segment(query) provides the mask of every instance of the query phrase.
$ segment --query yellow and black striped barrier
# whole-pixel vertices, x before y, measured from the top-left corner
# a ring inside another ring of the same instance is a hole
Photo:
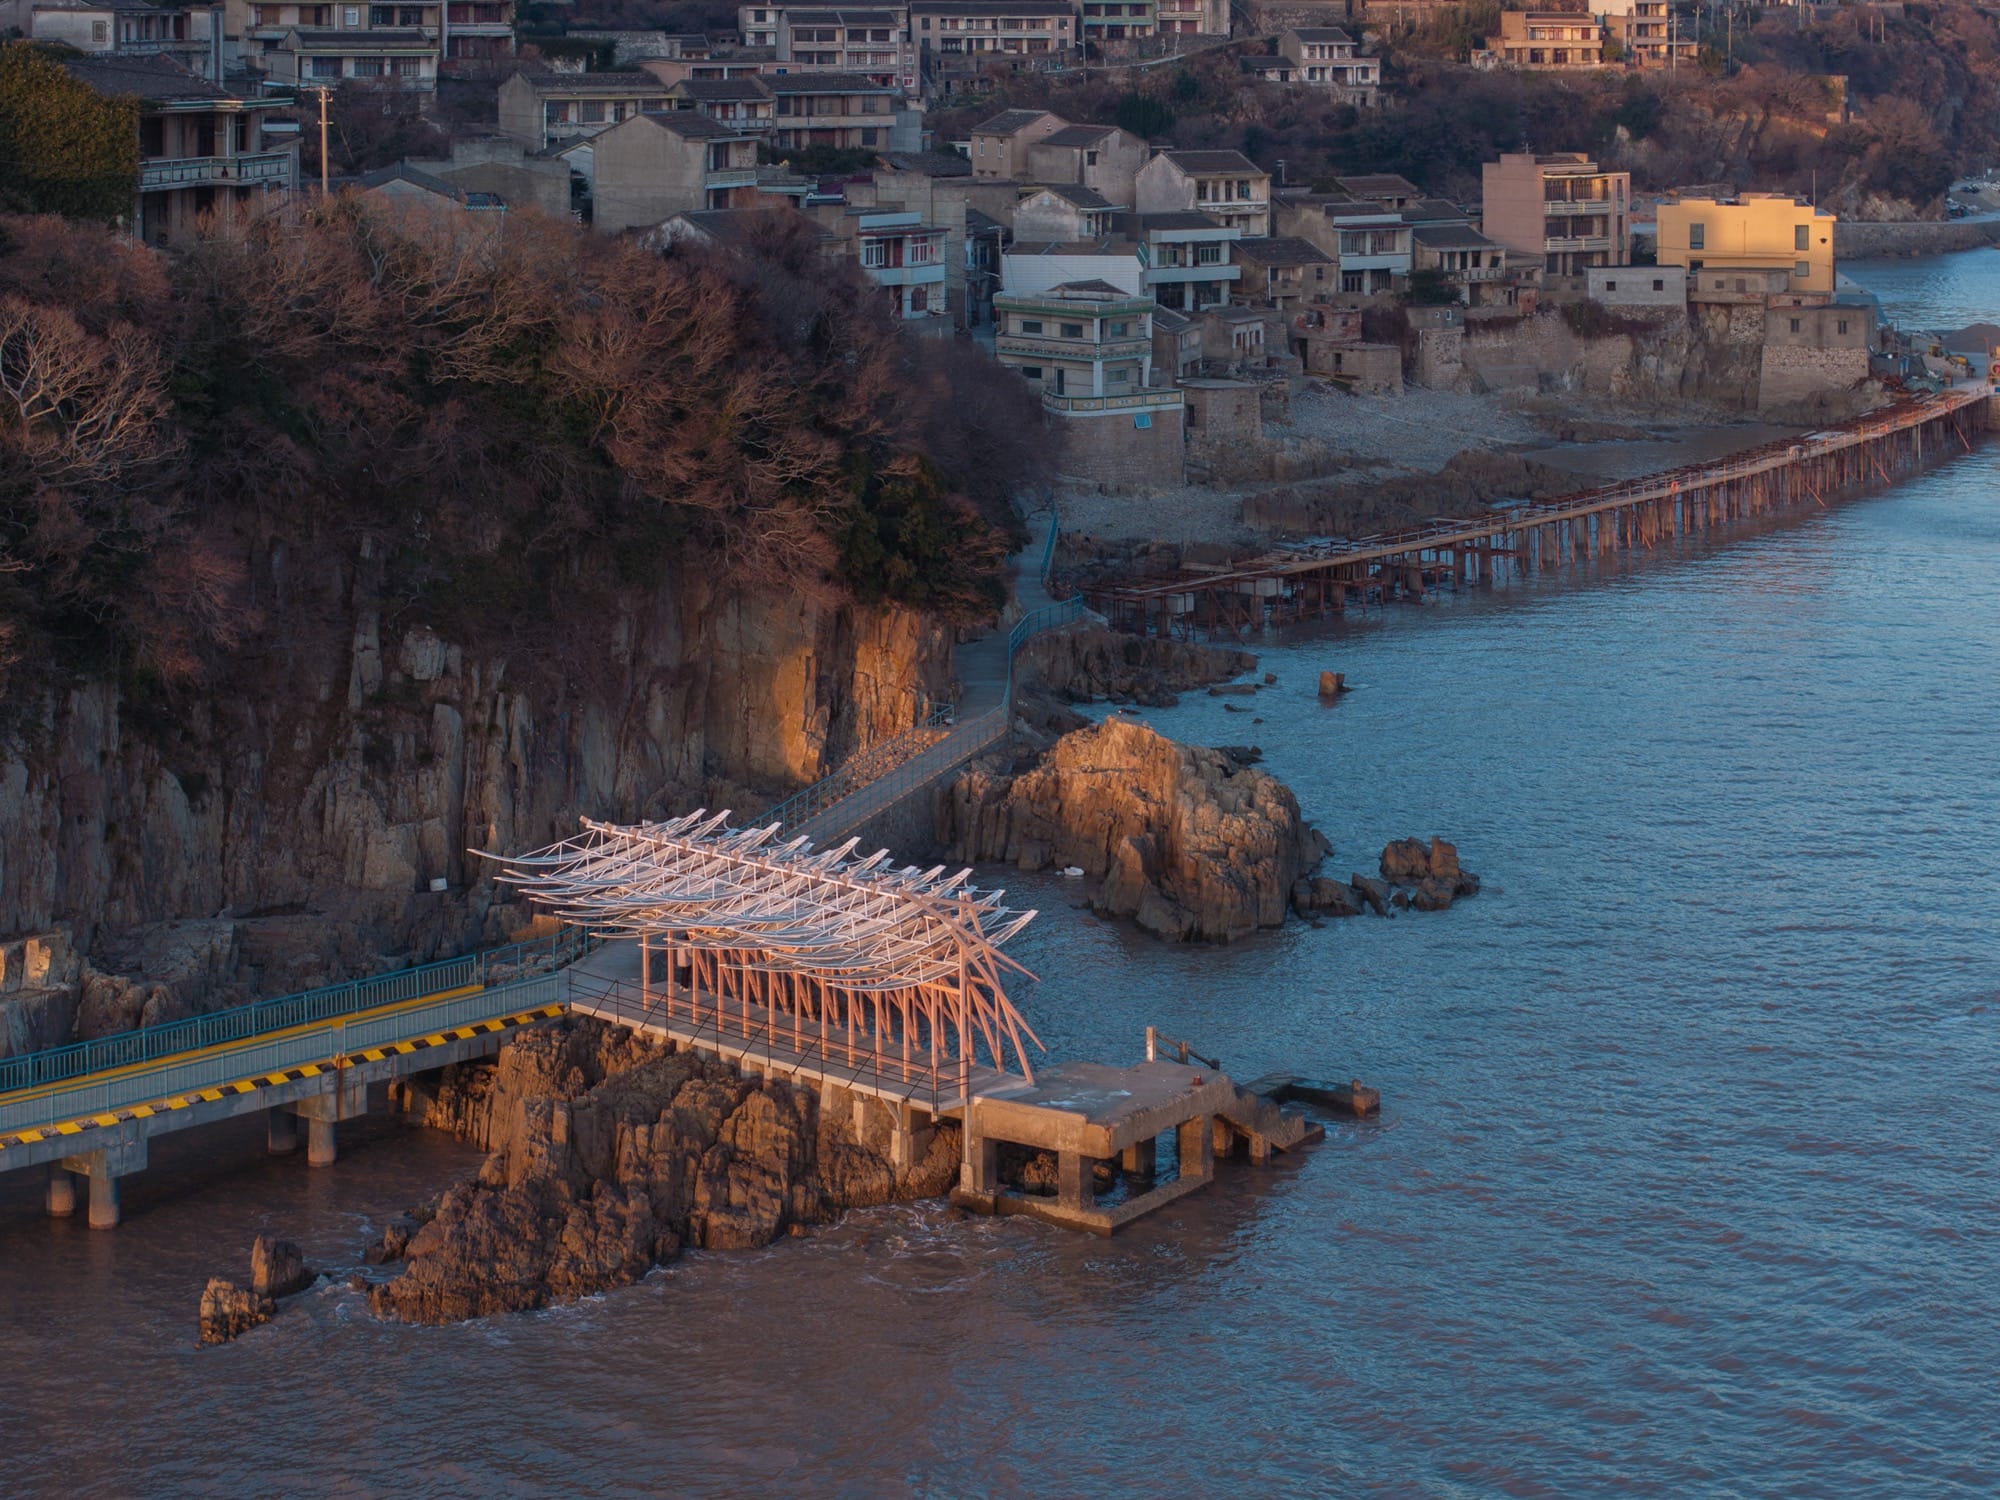
[[[52,1137],[64,1137],[185,1108],[204,1102],[211,1103],[333,1071],[416,1052],[564,1015],[567,1005],[558,1003],[353,1053],[338,1054],[322,1062],[309,1063],[92,1115],[83,1116],[52,1125],[0,1133],[0,1151],[16,1145],[35,1145]],[[258,1038],[258,1046],[270,1039]]]

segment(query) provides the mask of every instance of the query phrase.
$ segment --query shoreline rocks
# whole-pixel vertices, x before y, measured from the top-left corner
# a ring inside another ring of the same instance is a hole
[[[1289,894],[1294,911],[1303,917],[1347,917],[1367,911],[1381,917],[1402,909],[1433,911],[1448,909],[1456,900],[1478,894],[1481,887],[1479,877],[1461,868],[1455,845],[1438,837],[1429,842],[1414,837],[1394,840],[1385,847],[1379,862],[1380,878],[1355,872],[1345,884],[1325,877],[1295,880]]]
[[[1283,922],[1293,883],[1316,868],[1328,849],[1323,838],[1305,823],[1293,793],[1274,777],[1218,750],[1181,745],[1136,722],[1112,719],[1064,735],[1040,763],[1016,774],[994,757],[975,763],[938,794],[938,837],[955,860],[1005,860],[1027,871],[1074,866],[1099,883],[1090,905],[1106,915],[1131,916],[1145,930],[1170,938],[1228,941]]]
[[[222,1277],[210,1278],[203,1291],[198,1308],[199,1342],[205,1346],[226,1343],[275,1317],[278,1300],[304,1290],[317,1280],[317,1274],[306,1263],[298,1245],[259,1234],[252,1246],[250,1284],[246,1289]]]
[[[899,1160],[888,1106],[834,1089],[830,1109],[813,1090],[744,1074],[729,1064],[648,1041],[625,1029],[585,1019],[515,1037],[493,1065],[453,1069],[422,1111],[425,1123],[453,1123],[492,1151],[480,1171],[410,1218],[393,1222],[364,1257],[372,1264],[402,1263],[402,1275],[369,1289],[370,1310],[384,1318],[427,1325],[537,1307],[632,1283],[689,1248],[756,1249],[801,1226],[827,1222],[846,1209],[943,1194],[957,1177],[960,1133],[949,1121],[911,1131]]]
[[[1129,702],[1150,707],[1173,707],[1180,692],[1226,682],[1256,668],[1257,657],[1244,651],[1197,643],[1129,635],[1098,624],[1038,635],[1023,645],[1017,662],[1055,696],[1072,702],[1099,701]]]

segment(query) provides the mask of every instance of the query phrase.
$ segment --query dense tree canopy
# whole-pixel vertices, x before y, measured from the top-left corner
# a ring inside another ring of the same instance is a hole
[[[51,51],[26,41],[0,42],[0,211],[50,213],[108,222],[130,212],[138,178],[137,101],[106,99],[70,76]]]
[[[47,218],[0,220],[0,616],[17,662],[110,663],[175,679],[220,663],[248,629],[301,628],[302,599],[247,584],[278,551],[334,574],[360,549],[387,560],[391,604],[481,643],[547,640],[562,614],[587,615],[613,591],[690,565],[714,577],[830,598],[897,601],[967,618],[1000,604],[1010,489],[1035,473],[1037,414],[1020,381],[948,341],[903,338],[880,314],[874,290],[822,256],[813,237],[777,226],[747,255],[659,254],[520,213],[494,233],[425,217],[392,217],[349,195],[314,211],[229,225],[171,261],[112,236]]]

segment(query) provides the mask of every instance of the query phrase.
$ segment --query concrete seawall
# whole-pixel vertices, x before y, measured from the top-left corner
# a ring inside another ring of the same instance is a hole
[[[2000,243],[2000,220],[1919,221],[1896,223],[1838,222],[1835,226],[1835,250],[1838,257],[1865,258],[1889,256],[1917,256],[1941,254],[1980,248]]]

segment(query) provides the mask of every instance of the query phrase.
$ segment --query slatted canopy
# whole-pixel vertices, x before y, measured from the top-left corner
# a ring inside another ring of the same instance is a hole
[[[895,865],[886,849],[860,857],[855,839],[820,850],[807,838],[779,839],[779,826],[730,828],[728,813],[700,811],[667,821],[622,826],[583,818],[580,834],[531,853],[497,858],[506,868],[500,876],[553,916],[652,947],[706,951],[736,974],[795,975],[808,982],[813,1004],[852,1005],[859,998],[894,995],[903,1025],[958,1032],[961,1055],[970,1057],[970,1036],[984,1034],[1000,1067],[1003,1037],[1011,1042],[1022,1071],[1031,1077],[1023,1040],[1041,1044],[1005,995],[1003,974],[1033,975],[1001,949],[1038,914],[1004,907],[1002,891],[980,891],[967,883],[971,870]]]

